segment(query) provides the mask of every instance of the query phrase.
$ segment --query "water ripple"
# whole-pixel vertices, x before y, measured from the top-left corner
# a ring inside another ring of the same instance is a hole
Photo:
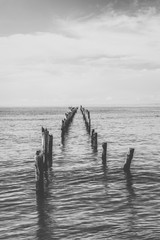
[[[41,240],[60,239],[106,239],[110,240],[127,239],[140,239],[144,240],[151,239],[158,240],[160,232],[159,228],[160,222],[160,200],[159,196],[160,188],[160,161],[159,157],[160,153],[159,143],[160,129],[158,119],[154,117],[160,114],[160,108],[117,108],[91,109],[92,126],[98,133],[98,149],[96,153],[91,147],[90,137],[87,132],[80,112],[78,112],[66,136],[64,145],[61,144],[60,133],[61,120],[64,116],[65,108],[47,109],[1,109],[0,114],[0,139],[1,143],[0,180],[0,239],[22,240],[31,239]],[[46,184],[44,194],[36,194],[35,187],[34,160],[34,154],[41,146],[41,139],[40,132],[41,126],[47,127],[53,134],[53,166],[49,173],[49,185]],[[133,160],[131,172],[126,175],[122,170],[128,147],[135,147],[135,155]],[[108,141],[107,166],[103,168],[101,158],[101,145],[103,141]]]

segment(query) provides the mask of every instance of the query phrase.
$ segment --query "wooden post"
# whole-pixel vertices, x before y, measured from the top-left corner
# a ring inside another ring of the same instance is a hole
[[[130,148],[128,154],[127,153],[127,158],[123,168],[125,172],[129,172],[130,170],[131,160],[132,162],[134,152],[134,148]]]
[[[62,120],[61,133],[61,138],[64,134],[64,120]]]
[[[103,152],[102,153],[102,162],[105,166],[106,164],[107,150],[107,142],[103,142],[105,143],[102,143]]]
[[[89,134],[91,129],[91,124],[90,111],[88,115],[89,121]]]
[[[91,139],[91,144],[93,145],[94,134],[95,130],[93,129],[92,128]]]
[[[52,156],[53,142],[53,136],[51,135],[49,135],[49,157],[48,155],[49,163],[49,167],[53,166],[52,165]]]
[[[42,132],[42,152],[44,156],[43,157],[43,165],[45,161],[45,131],[43,127]]]
[[[49,166],[49,132],[46,128],[46,161],[45,166],[46,164],[46,170],[48,170]]]
[[[48,171],[47,173],[48,168],[52,166],[52,158],[53,140],[53,136],[51,135],[49,135],[49,130],[48,132],[47,127],[45,130],[42,126],[42,151],[40,151],[40,150],[36,152],[35,162],[36,172],[35,170],[36,178],[36,187],[37,191],[41,191],[41,193],[43,189],[44,191],[44,176],[46,179],[48,183]]]
[[[93,136],[93,146],[96,150],[97,148],[97,133],[95,132]]]
[[[90,135],[91,125],[90,113],[87,109],[88,117],[88,122],[87,127],[88,125],[88,131]]]
[[[37,151],[36,153],[35,160],[35,169],[36,185],[36,190],[39,191],[43,191],[44,185],[43,168],[43,153],[41,151]]]
[[[44,129],[43,133],[42,131],[42,145],[43,157],[43,161],[45,169],[46,170],[47,170],[49,165],[48,162],[48,158],[49,146],[48,148],[49,142],[49,131],[47,129]]]

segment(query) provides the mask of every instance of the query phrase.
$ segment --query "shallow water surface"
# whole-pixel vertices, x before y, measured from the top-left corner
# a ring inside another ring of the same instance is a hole
[[[0,108],[0,141],[1,145],[0,158],[0,239],[20,240],[25,239],[37,240],[64,239],[107,239],[111,240],[126,239],[159,239],[160,233],[160,126],[160,108],[156,107],[126,108],[89,108],[91,115],[92,127],[98,132],[98,151],[93,151],[90,140],[80,110],[76,114],[67,134],[63,146],[61,142],[61,121],[67,108]],[[36,150],[41,149],[41,126],[48,128],[53,135],[53,166],[49,173],[49,185],[45,185],[44,195],[36,194],[35,187],[35,179],[34,158]],[[129,147],[134,147],[135,151],[130,174],[125,174],[122,168]],[[103,141],[108,141],[107,166],[103,168],[101,158],[102,149],[101,145]]]

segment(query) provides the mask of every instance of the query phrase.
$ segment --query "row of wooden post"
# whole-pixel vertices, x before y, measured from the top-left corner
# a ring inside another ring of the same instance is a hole
[[[80,105],[80,109],[85,123],[86,127],[87,130],[90,135],[91,129],[91,123],[90,112],[86,109],[81,106]]]
[[[44,129],[42,126],[42,150],[40,150],[36,151],[35,165],[36,171],[35,170],[36,176],[36,187],[37,191],[42,190],[43,190],[44,186],[44,175],[47,176],[47,174],[45,174],[52,165],[52,158],[53,140],[53,136],[48,133],[50,132],[46,129],[48,128]],[[61,133],[63,139],[64,135],[73,119],[74,116],[78,109],[79,108],[70,108],[70,112],[66,113],[66,117],[62,122],[62,129],[61,127],[62,132]],[[80,109],[82,113],[88,132],[90,133],[91,129],[91,125],[90,112],[81,106]],[[130,148],[123,168],[125,172],[129,172],[130,170],[131,162],[133,158],[134,152],[134,148]],[[106,166],[107,154],[107,142],[103,142],[102,145],[102,164]],[[97,150],[97,134],[94,129],[92,129],[91,136],[91,143],[93,148]],[[87,114],[88,117],[86,117],[86,112]]]
[[[93,128],[91,132],[91,130],[91,123],[90,112],[88,110],[81,106],[80,109],[83,116],[84,121],[86,126],[86,128],[90,135],[90,132],[91,134],[91,142],[92,146],[96,151],[97,149],[97,143],[98,145],[97,138],[97,133]],[[128,151],[127,156],[123,169],[126,172],[130,171],[131,162],[133,158],[134,152],[134,148],[129,148],[129,153]],[[107,142],[103,142],[102,145],[102,164],[105,165],[106,165],[107,157]],[[87,117],[86,115],[87,113]]]
[[[48,128],[44,129],[42,126],[42,148],[43,149],[36,151],[35,163],[35,168],[36,168],[35,172],[36,176],[36,187],[37,191],[39,190],[43,190],[44,184],[44,175],[47,176],[46,174],[43,174],[48,171],[48,170],[52,165],[52,158],[53,140],[53,136],[48,133],[50,132],[46,129]]]
[[[73,120],[74,117],[78,109],[78,107],[71,107],[69,112],[65,113],[65,117],[62,121],[61,132],[61,138],[63,139],[65,134],[67,131],[69,127],[69,126]]]
[[[86,126],[86,128],[88,132],[91,136],[91,144],[94,150],[97,150],[97,131],[96,133],[94,129],[93,128],[91,132],[91,119],[90,112],[89,110],[84,108],[85,107],[80,106],[80,109]]]

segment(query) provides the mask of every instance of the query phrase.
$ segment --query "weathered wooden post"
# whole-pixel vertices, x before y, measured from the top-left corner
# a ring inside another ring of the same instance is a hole
[[[96,131],[93,135],[93,148],[96,149],[97,149],[97,135]]]
[[[90,135],[91,126],[91,122],[90,113],[87,109],[88,119],[88,125],[87,123],[88,127],[88,131]]]
[[[43,165],[45,161],[45,130],[42,126],[42,146],[43,160]]]
[[[131,161],[132,161],[134,153],[134,148],[129,148],[129,152],[128,152],[126,161],[123,168],[125,172],[129,172],[130,170]]]
[[[90,112],[88,112],[89,124],[89,132],[91,129],[91,123]]]
[[[102,143],[103,152],[102,153],[102,162],[105,166],[106,165],[107,151],[107,142],[103,142],[105,143]]]
[[[35,160],[35,170],[36,186],[36,190],[39,191],[43,191],[44,187],[44,183],[43,168],[43,153],[41,151],[37,151],[36,153]]]
[[[94,134],[95,130],[93,129],[92,128],[91,139],[91,144],[93,145]]]
[[[49,167],[53,166],[52,165],[52,156],[53,142],[53,136],[51,135],[49,135],[49,153],[48,155]]]
[[[45,153],[44,164],[44,169],[47,170],[48,168],[48,158],[47,160],[48,154],[48,131],[49,130],[45,129],[45,148],[44,155]]]
[[[45,131],[42,131],[42,145],[43,157],[43,161],[45,170],[47,170],[49,165],[48,162],[48,158],[49,146],[48,148],[49,142],[49,131],[46,129],[42,129]]]
[[[40,192],[44,192],[41,190],[44,190],[44,177],[49,183],[48,176],[48,168],[52,166],[52,158],[53,140],[53,136],[48,133],[50,132],[46,129],[48,128],[44,129],[42,126],[42,150],[43,151],[39,150],[36,152],[35,163],[36,171],[35,169],[36,183],[36,190]]]
[[[64,133],[64,120],[62,120],[61,133],[61,137],[63,137]]]

